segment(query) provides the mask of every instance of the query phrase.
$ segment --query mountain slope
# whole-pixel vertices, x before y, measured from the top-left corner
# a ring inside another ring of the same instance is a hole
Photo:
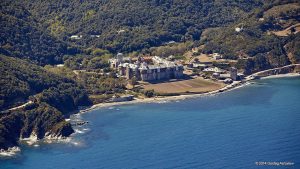
[[[40,23],[38,23],[34,17],[32,17],[31,13],[22,6],[14,4],[10,2],[0,1],[0,22],[1,26],[0,33],[0,53],[5,55],[12,56],[29,60],[41,65],[62,63],[62,56],[69,53],[73,51],[68,48],[67,44],[50,35],[47,31],[40,27]]]
[[[112,0],[104,1],[100,0],[92,1],[38,1],[26,0],[24,1],[17,1],[16,4],[25,6],[38,21],[55,36],[67,40],[69,36],[74,34],[83,35],[82,40],[77,40],[73,43],[83,46],[94,46],[110,50],[111,52],[140,50],[146,47],[156,46],[172,40],[178,41],[193,40],[198,40],[200,36],[202,29],[209,27],[222,26],[231,23],[240,18],[246,17],[250,11],[264,4],[258,0],[213,1],[205,0]],[[89,35],[99,35],[99,38],[93,38]]]
[[[35,100],[42,102],[46,102],[51,105],[57,108],[64,113],[70,111],[77,109],[77,106],[85,105],[89,103],[89,101],[84,89],[74,81],[67,78],[61,77],[54,74],[48,72],[42,68],[36,65],[31,64],[25,61],[18,59],[1,55],[0,56],[0,70],[1,72],[0,77],[1,81],[0,82],[1,87],[0,94],[0,110],[4,110],[25,102],[29,99],[29,95],[30,96],[36,95]]]
[[[63,119],[71,112],[78,110],[78,106],[83,106],[91,104],[84,89],[74,81],[48,72],[43,68],[20,59],[0,55],[0,84],[1,88],[0,93],[0,149],[6,149],[10,147],[18,145],[19,138],[27,138],[31,136],[35,136],[39,139],[49,136],[55,137],[68,136],[73,132],[71,125]],[[14,107],[27,101],[30,100],[33,102],[15,110],[11,110],[7,111],[8,108]]]

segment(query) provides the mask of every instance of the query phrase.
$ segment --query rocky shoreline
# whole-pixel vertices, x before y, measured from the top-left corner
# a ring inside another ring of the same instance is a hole
[[[292,64],[290,65],[285,66],[278,68],[270,69],[254,73],[254,74],[251,75],[253,76],[257,76],[255,77],[261,78],[269,76],[278,75],[282,75],[292,73],[300,73],[300,64]]]
[[[72,140],[68,139],[69,137],[60,136],[56,136],[52,134],[48,133],[46,133],[44,138],[42,139],[38,139],[36,134],[34,133],[33,133],[27,138],[20,138],[19,141],[20,144],[24,144],[29,146],[38,147],[40,143],[65,143],[70,141]],[[12,146],[14,147],[10,147],[7,149],[0,149],[0,157],[7,158],[12,157],[16,155],[21,152],[21,148],[18,146]]]
[[[141,103],[161,103],[170,101],[183,100],[189,98],[193,98],[214,95],[229,91],[251,84],[252,80],[263,78],[270,78],[293,77],[300,76],[300,64],[294,64],[279,68],[271,69],[258,72],[248,76],[242,81],[234,81],[233,83],[226,86],[220,89],[213,91],[205,93],[174,96],[167,96],[151,98],[141,99],[135,99],[132,101],[121,102],[103,103],[97,104],[90,107],[86,109],[80,111],[79,113],[85,113],[94,110],[106,107],[125,105]],[[63,137],[59,134],[58,130],[55,135],[46,133],[43,139],[37,139],[36,133],[31,133],[30,137],[26,138],[20,138],[19,140],[24,142],[30,145],[34,145],[38,141],[44,141],[50,143],[54,141],[61,141],[66,140],[67,137]],[[21,151],[19,147],[15,146],[14,147],[10,147],[6,150],[2,149],[0,151],[0,156],[12,156]],[[87,121],[83,124],[88,123]]]

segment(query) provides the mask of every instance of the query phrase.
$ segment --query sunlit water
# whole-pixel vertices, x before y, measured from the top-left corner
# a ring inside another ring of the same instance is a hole
[[[89,121],[87,125],[77,128],[77,132],[68,143],[43,144],[34,147],[22,146],[22,153],[13,158],[0,160],[0,168],[40,169],[51,168],[75,169],[94,168],[105,168],[109,169],[120,168],[173,168],[231,168],[300,168],[300,78],[283,78],[274,79],[260,80],[251,85],[218,95],[161,103],[138,104],[99,109],[76,117]],[[293,162],[292,166],[257,166],[256,162]]]

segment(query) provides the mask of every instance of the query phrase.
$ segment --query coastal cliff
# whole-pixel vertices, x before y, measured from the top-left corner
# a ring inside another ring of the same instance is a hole
[[[0,149],[6,150],[11,147],[18,146],[19,139],[24,139],[34,137],[37,141],[46,137],[56,138],[67,137],[75,131],[72,128],[70,123],[65,121],[63,116],[61,112],[60,112],[55,108],[45,103],[40,104],[34,104],[26,107],[20,110],[5,113],[1,115],[0,122]]]
[[[91,104],[85,91],[78,83],[71,79],[57,75],[47,71],[43,68],[26,61],[1,55],[0,56],[0,80],[1,78],[0,85],[1,86],[0,93],[0,148],[6,150],[10,147],[17,146],[20,139],[29,138],[33,136],[38,140],[47,137],[55,138],[66,137],[73,133],[73,130],[70,123],[65,121],[65,119],[70,113],[78,111],[78,106],[85,106]]]

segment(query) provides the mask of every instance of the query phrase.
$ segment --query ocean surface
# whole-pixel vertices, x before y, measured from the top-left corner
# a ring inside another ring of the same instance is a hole
[[[0,163],[0,169],[86,169],[92,168],[119,169],[133,168],[138,169],[144,169],[206,168],[210,169],[219,168],[237,169],[266,168],[300,168],[300,78],[282,78],[278,79],[266,79],[257,81],[250,85],[216,95],[168,102],[138,104],[103,108],[74,117],[74,119],[82,119],[90,122],[86,125],[76,128],[76,132],[71,139],[63,143],[55,143],[51,144],[39,143],[34,146],[23,145],[21,153],[12,158],[1,158]]]

